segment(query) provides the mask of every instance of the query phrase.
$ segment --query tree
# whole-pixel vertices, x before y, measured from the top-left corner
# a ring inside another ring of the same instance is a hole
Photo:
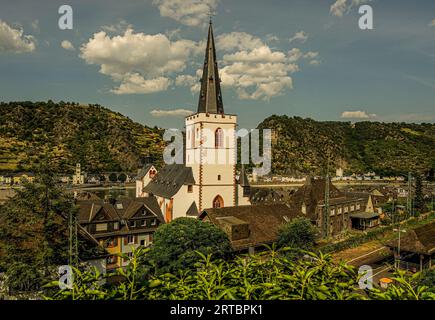
[[[428,171],[427,176],[427,181],[432,182],[435,180],[434,177],[434,168],[432,168]]]
[[[118,180],[118,178],[116,174],[115,173],[111,173],[109,176],[109,181],[112,182],[117,182]]]
[[[74,210],[74,204],[71,196],[64,193],[57,185],[55,176],[48,172],[46,167],[42,167],[37,174],[34,183],[25,182],[24,188],[16,190],[16,195],[0,207],[0,267],[6,270],[7,274],[15,275],[20,274],[22,282],[18,283],[16,277],[9,277],[9,284],[18,289],[30,289],[38,286],[42,276],[47,276],[52,265],[64,264],[67,260],[68,247],[67,224],[64,217]],[[25,266],[28,272],[22,272]]]
[[[310,220],[302,217],[303,218],[297,218],[283,225],[279,230],[278,239],[277,243],[279,247],[290,247],[295,249],[308,251],[312,250],[314,243],[318,233],[317,229],[313,226]]]
[[[158,273],[175,272],[186,269],[193,268],[195,264],[200,258],[196,251],[200,252],[205,255],[212,254],[214,258],[229,258],[232,254],[230,242],[227,236],[221,229],[210,223],[200,221],[196,219],[182,217],[174,220],[168,224],[161,225],[154,234],[154,239],[152,248],[150,252],[150,258],[154,261]]]
[[[417,175],[416,178],[415,196],[414,200],[415,208],[419,210],[423,209],[424,203],[424,201],[422,189],[422,179],[420,175]]]
[[[127,179],[127,177],[125,173],[121,173],[120,175],[119,173],[118,180],[122,183],[124,183]]]

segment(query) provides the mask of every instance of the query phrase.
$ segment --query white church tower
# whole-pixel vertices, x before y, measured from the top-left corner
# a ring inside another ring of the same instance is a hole
[[[214,39],[212,25],[210,20],[207,44],[202,76],[197,113],[187,117],[185,125],[186,131],[186,166],[192,167],[193,175],[196,183],[194,188],[198,195],[198,207],[199,211],[205,208],[231,206],[235,206],[237,202],[236,159],[236,150],[237,146],[235,135],[238,116],[225,114],[223,105]]]
[[[143,192],[156,197],[167,222],[182,216],[195,217],[204,209],[211,208],[229,207],[240,205],[249,205],[249,183],[243,168],[237,178],[236,173],[236,159],[237,141],[236,137],[237,115],[225,114],[223,105],[212,25],[210,21],[199,99],[197,112],[185,118],[186,141],[185,146],[185,163],[168,165],[162,168],[152,180],[143,188]]]

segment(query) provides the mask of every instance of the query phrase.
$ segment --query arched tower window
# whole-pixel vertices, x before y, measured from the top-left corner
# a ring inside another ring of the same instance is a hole
[[[223,146],[223,130],[221,128],[217,128],[215,132],[215,148],[222,148]]]
[[[224,203],[223,198],[219,195],[218,195],[214,198],[213,203],[213,208],[220,208],[224,207]]]

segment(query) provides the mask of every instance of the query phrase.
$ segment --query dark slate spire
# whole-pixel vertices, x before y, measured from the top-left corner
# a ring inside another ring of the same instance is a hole
[[[208,32],[208,37],[201,83],[201,87],[198,106],[198,113],[204,113],[223,114],[224,112],[220,83],[220,78],[219,78],[214,39],[211,19],[210,22]]]

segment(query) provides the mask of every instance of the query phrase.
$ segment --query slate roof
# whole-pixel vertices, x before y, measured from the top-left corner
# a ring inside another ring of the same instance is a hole
[[[250,232],[248,238],[232,241],[232,245],[235,250],[240,250],[258,246],[275,242],[277,237],[278,232],[281,225],[299,216],[303,216],[303,214],[291,208],[284,204],[274,204],[270,205],[249,205],[208,209],[204,209],[200,214],[199,219],[204,220],[207,216],[209,221],[219,227],[221,227],[219,220],[225,217],[248,223]]]
[[[374,212],[358,212],[356,213],[351,213],[350,216],[351,218],[368,219],[375,218],[380,216],[380,213]]]
[[[143,190],[148,193],[169,199],[175,195],[183,185],[191,185],[195,184],[192,169],[191,167],[187,167],[183,164],[174,164],[170,165],[163,167]]]
[[[101,210],[103,210],[107,216],[109,220],[117,220],[121,218],[117,213],[112,204],[100,199],[101,200],[79,200],[76,202],[79,206],[79,210],[78,217],[79,223],[90,223]]]
[[[151,168],[152,168],[153,164],[147,164],[145,165],[144,165],[142,169],[140,169],[137,176],[136,175],[136,180],[139,180],[143,178],[148,172]]]
[[[295,192],[290,198],[290,205],[295,208],[301,208],[303,202],[306,206],[307,213],[311,218],[312,220],[316,218],[315,215],[315,210],[318,205],[323,205],[325,198],[325,194],[326,180],[322,178],[315,179],[311,177],[308,177],[306,183]],[[329,204],[334,205],[358,200],[359,198],[354,196],[348,195],[348,196],[343,192],[333,185],[331,181],[329,181]]]
[[[407,232],[401,235],[400,248],[401,251],[405,251],[429,255],[433,254],[435,251],[435,221],[430,223],[422,226],[411,230],[407,230]],[[397,248],[398,244],[398,239],[395,239],[388,242],[387,246],[394,248]]]
[[[191,205],[186,212],[186,215],[189,216],[193,216],[197,217],[199,213],[199,211],[195,201],[193,201]]]
[[[203,113],[224,114],[224,109],[222,99],[222,94],[220,84],[221,78],[220,80],[218,69],[215,46],[211,20],[210,22],[208,32],[208,36],[201,82],[201,86],[197,111],[199,113]]]
[[[104,200],[79,200],[76,202],[79,207],[79,215],[78,213],[79,223],[84,224],[91,222],[102,208],[108,217],[108,221],[122,220],[131,218],[142,206],[144,206],[157,217],[163,224],[165,220],[155,197],[146,197],[144,198],[124,199],[118,200],[114,203],[110,203]]]

